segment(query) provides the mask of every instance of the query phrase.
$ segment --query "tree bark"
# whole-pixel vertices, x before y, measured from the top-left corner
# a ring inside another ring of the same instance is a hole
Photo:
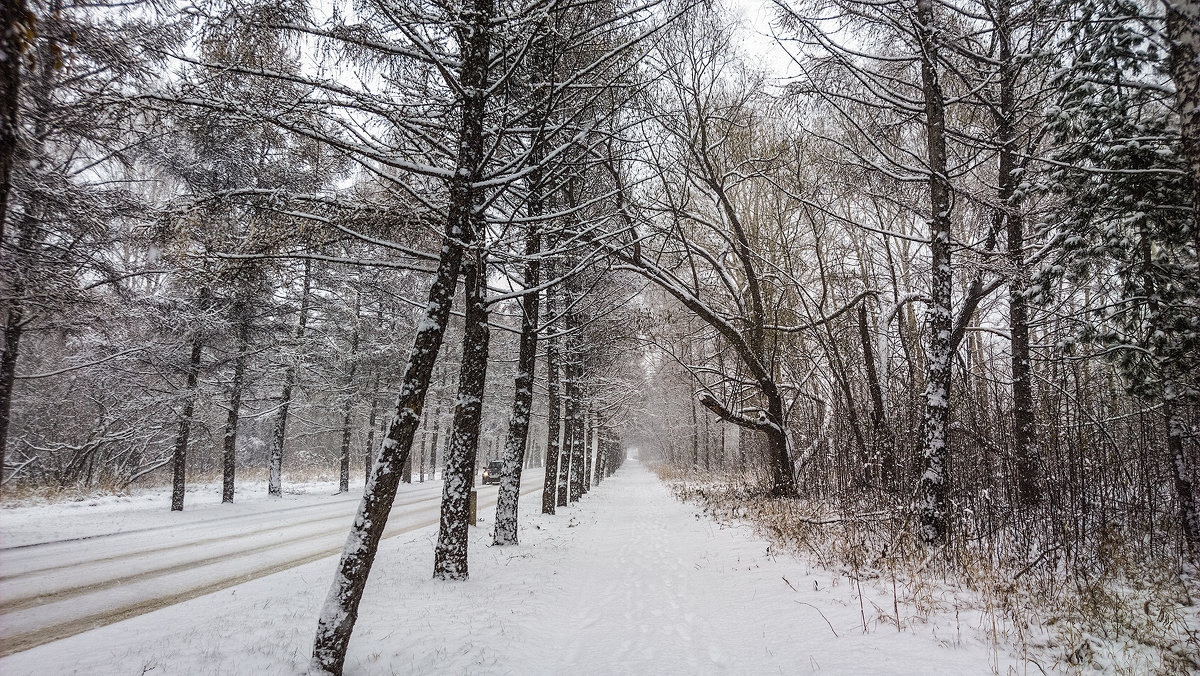
[[[435,409],[432,424],[433,429],[430,444],[430,480],[437,480],[437,469],[438,449],[440,425],[441,408],[439,404]]]
[[[568,504],[579,500],[582,494],[583,447],[582,442],[581,395],[579,365],[579,347],[576,335],[572,334],[567,339],[567,356],[565,369],[564,388],[566,397],[565,410],[565,423],[569,464],[567,494]],[[568,312],[566,325],[568,332],[577,327],[573,319],[573,313]]]
[[[864,363],[872,405],[871,416],[872,444],[872,452],[878,468],[878,479],[881,483],[890,484],[895,480],[895,469],[894,444],[886,422],[886,413],[882,389],[876,365],[876,360],[868,324],[866,303],[862,302],[858,308],[858,321],[859,335],[864,357]]]
[[[171,503],[171,511],[182,511],[184,506],[184,498],[186,486],[186,458],[190,429],[194,415],[195,393],[197,388],[200,363],[202,354],[202,344],[198,333],[193,333],[190,342],[190,356],[187,371],[185,400],[173,453],[172,460],[173,485]]]
[[[18,141],[20,108],[20,84],[23,55],[27,40],[27,33],[33,21],[25,0],[6,0],[0,7],[0,242],[3,242],[6,229],[8,199],[11,186],[11,168]],[[0,437],[0,448],[4,447]]]
[[[357,324],[357,309],[356,311],[356,324],[352,331],[351,337],[350,364],[347,377],[348,389],[343,405],[343,421],[342,438],[339,461],[339,493],[349,492],[351,427],[355,380],[358,359],[359,335]]]
[[[928,544],[943,543],[948,536],[948,464],[950,455],[948,445],[949,402],[952,368],[952,316],[951,231],[950,227],[951,193],[947,173],[945,102],[938,75],[938,52],[933,0],[917,0],[916,26],[921,50],[922,91],[926,116],[926,137],[930,198],[929,242],[931,254],[931,283],[928,316],[929,333],[925,415],[924,420],[924,469],[919,488],[920,499],[918,507],[923,539]]]
[[[465,242],[474,236],[472,214],[478,205],[473,184],[481,179],[484,156],[484,124],[492,17],[495,0],[471,0],[464,8],[462,19],[467,28],[461,47],[459,79],[464,93],[455,172],[451,180],[448,216],[438,268],[429,293],[425,319],[419,326],[397,399],[396,413],[381,449],[338,566],[338,570],[321,613],[314,642],[311,671],[340,676],[361,598],[398,486],[399,471],[410,452],[437,357],[448,322]]]
[[[1169,68],[1176,92],[1177,113],[1179,117],[1184,158],[1189,170],[1192,195],[1192,232],[1197,258],[1200,263],[1200,0],[1166,0],[1167,33],[1170,46],[1169,55]]]
[[[283,454],[286,440],[286,426],[296,378],[297,365],[293,362],[287,367],[275,426],[269,458],[269,479],[268,492],[271,497],[282,497],[281,479]],[[311,272],[310,260],[305,258],[304,267],[303,285],[298,323],[295,335],[296,342],[298,347],[305,334],[308,313]]]
[[[1168,455],[1171,461],[1172,475],[1176,493],[1180,521],[1186,546],[1193,561],[1200,559],[1200,511],[1197,507],[1193,486],[1189,477],[1184,450],[1185,425],[1179,416],[1174,391],[1169,385],[1163,399],[1163,409],[1167,431],[1167,445]]]
[[[447,453],[438,539],[435,549],[434,578],[444,580],[465,580],[469,577],[468,556],[468,520],[469,500],[473,487],[486,378],[489,341],[488,312],[486,305],[486,267],[482,254],[476,249],[471,253],[472,261],[464,266],[466,312],[458,394],[449,449]]]
[[[236,307],[238,327],[237,338],[237,347],[238,353],[235,359],[229,406],[223,440],[222,466],[223,470],[222,503],[230,503],[234,502],[236,463],[237,437],[244,384],[245,370],[247,357],[250,317],[249,306],[245,298],[240,298]]]
[[[582,464],[583,468],[581,486],[581,490],[582,494],[586,494],[590,490],[591,484],[592,462],[592,450],[593,452],[592,439],[593,429],[595,422],[595,415],[593,410],[589,407],[584,408],[584,417],[581,429],[583,436],[583,460]]]
[[[498,491],[494,545],[518,545],[518,508],[522,471],[528,440],[533,398],[533,390],[537,351],[539,311],[538,293],[526,293],[521,299],[522,323],[517,369],[514,387],[514,399],[504,451],[504,466]],[[540,230],[537,222],[531,222],[526,237],[526,250],[527,262],[524,277],[524,288],[535,288],[539,283]],[[528,212],[531,219],[541,215],[541,199],[536,196],[540,191],[535,185],[541,181],[536,175],[531,181],[533,185]]]
[[[1013,413],[1012,431],[1016,469],[1018,501],[1027,508],[1036,505],[1040,500],[1038,476],[1039,457],[1034,420],[1028,303],[1025,298],[1029,275],[1024,249],[1024,221],[1020,213],[1020,199],[1017,195],[1017,168],[1018,156],[1015,144],[1016,93],[1018,70],[1012,51],[1009,0],[1001,0],[996,7],[996,25],[999,42],[999,108],[997,116],[997,134],[1000,145],[998,156],[998,196],[1001,207],[997,214],[999,222],[997,229],[1006,231],[1007,253],[1011,276],[1009,280],[1009,316]]]
[[[380,376],[376,371],[373,381],[371,400],[368,421],[368,431],[367,438],[364,450],[364,467],[365,471],[364,480],[364,490],[369,482],[372,466],[377,414]]]
[[[560,448],[559,440],[560,432],[561,403],[559,393],[560,384],[559,369],[558,338],[552,334],[547,341],[546,352],[547,392],[548,392],[546,450],[544,485],[542,500],[542,514],[554,515],[556,510],[559,480]],[[546,308],[548,317],[554,316],[556,307],[555,300],[556,289],[546,289]],[[553,275],[552,268],[549,275]]]

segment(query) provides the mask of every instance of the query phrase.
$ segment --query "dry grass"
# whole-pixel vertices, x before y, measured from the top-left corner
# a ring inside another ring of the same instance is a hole
[[[1194,573],[1181,572],[1178,563],[1147,559],[1139,550],[1138,539],[1114,532],[1097,538],[1096,552],[1074,553],[1071,561],[1050,547],[1029,552],[1014,544],[1030,540],[1026,534],[1000,532],[954,547],[933,551],[916,541],[901,505],[885,513],[851,509],[847,514],[829,514],[828,507],[801,500],[768,499],[737,475],[695,474],[661,465],[654,469],[682,500],[694,502],[719,521],[739,520],[750,524],[775,547],[801,553],[828,570],[839,571],[849,580],[871,583],[893,595],[892,607],[868,607],[872,623],[905,629],[928,621],[932,615],[969,616],[998,652],[1007,652],[1026,665],[1025,673],[1099,673],[1173,676],[1200,673],[1200,586]]]

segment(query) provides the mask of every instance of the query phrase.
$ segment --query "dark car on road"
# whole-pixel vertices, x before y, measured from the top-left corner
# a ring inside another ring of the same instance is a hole
[[[491,483],[499,485],[502,472],[502,461],[491,461],[482,472],[482,484],[485,485]]]

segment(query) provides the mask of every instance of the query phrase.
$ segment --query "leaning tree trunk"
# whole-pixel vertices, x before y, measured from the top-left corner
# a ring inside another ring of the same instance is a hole
[[[222,503],[230,503],[234,502],[235,485],[237,436],[244,385],[245,370],[247,357],[250,316],[248,302],[243,298],[238,300],[236,311],[238,324],[237,347],[238,353],[235,359],[229,406],[223,440],[222,466],[223,470]]]
[[[538,295],[536,291],[521,297],[522,328],[514,390],[514,399],[504,451],[503,468],[498,493],[494,545],[518,545],[518,508],[522,471],[528,440],[532,407],[539,313]],[[540,232],[537,222],[531,222],[526,237],[526,252],[527,260],[524,283],[526,289],[536,288],[539,283]],[[531,218],[541,214],[541,203],[536,185],[541,177],[535,175],[530,181],[534,183],[528,211]]]
[[[930,214],[931,285],[928,312],[929,335],[927,384],[924,423],[924,451],[925,469],[920,481],[918,506],[923,540],[930,544],[943,543],[948,536],[948,430],[952,364],[952,295],[950,211],[950,189],[947,173],[945,118],[945,103],[938,76],[933,0],[917,0],[917,31],[921,46],[921,64],[923,95],[926,118],[926,140],[929,170]]]
[[[275,497],[282,497],[281,477],[283,456],[286,439],[286,428],[296,377],[296,365],[293,361],[286,370],[284,384],[281,394],[279,407],[269,457],[269,479],[268,494]],[[307,321],[311,275],[310,260],[305,258],[302,295],[298,323],[295,336],[298,347],[305,334]]]
[[[488,313],[486,305],[486,268],[482,254],[476,249],[469,264],[464,266],[466,312],[458,394],[453,421],[449,450],[446,455],[438,540],[435,547],[434,578],[444,580],[465,580],[469,577],[468,556],[469,501],[473,487],[486,378],[490,332],[488,326]]]
[[[353,629],[362,595],[399,484],[399,471],[411,448],[433,369],[449,318],[462,254],[460,241],[463,223],[471,207],[466,180],[455,181],[455,190],[437,272],[430,289],[425,318],[416,334],[397,398],[395,411],[367,481],[361,502],[318,622],[311,667],[316,673],[341,674],[350,637]]]
[[[186,456],[191,425],[194,415],[195,393],[197,388],[199,370],[202,353],[202,344],[198,333],[193,333],[190,342],[191,348],[186,380],[186,391],[184,404],[172,458],[173,484],[171,503],[171,511],[182,511],[184,506],[186,471]]]
[[[462,245],[474,239],[472,215],[478,206],[473,184],[481,179],[484,154],[484,123],[492,17],[495,0],[470,0],[462,18],[468,25],[467,38],[461,46],[459,81],[465,94],[461,111],[457,167],[450,184],[449,214],[437,272],[430,289],[425,318],[419,325],[397,399],[396,413],[391,423],[340,560],[338,570],[319,619],[310,670],[340,676],[361,598],[398,486],[399,471],[409,455],[452,306],[455,287],[463,253]]]

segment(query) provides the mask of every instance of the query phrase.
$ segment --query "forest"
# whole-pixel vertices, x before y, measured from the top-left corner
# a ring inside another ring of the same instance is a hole
[[[502,461],[494,544],[516,545],[522,469],[545,468],[542,513],[576,502],[636,448],[678,495],[722,519],[749,519],[778,542],[865,575],[957,581],[984,591],[1016,628],[1032,609],[1063,608],[1070,634],[1118,635],[1160,651],[1164,674],[1200,668],[1196,603],[1200,521],[1194,486],[1200,475],[1200,6],[1196,0],[601,0],[6,0],[0,49],[0,301],[4,324],[0,379],[0,500],[23,501],[170,484],[170,510],[185,510],[195,482],[219,483],[224,503],[251,481],[279,496],[304,477],[336,476],[342,493],[362,485],[362,501],[317,628],[313,668],[339,674],[380,537],[400,483],[445,480],[433,577],[467,579],[467,505],[478,465]]]

